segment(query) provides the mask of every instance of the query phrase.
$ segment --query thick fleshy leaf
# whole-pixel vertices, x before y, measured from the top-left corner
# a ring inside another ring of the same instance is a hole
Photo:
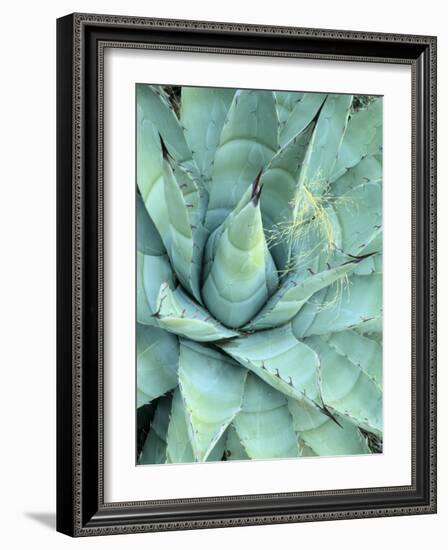
[[[237,332],[228,329],[216,321],[207,310],[195,302],[179,287],[174,290],[170,289],[169,285],[163,284],[160,289],[157,301],[156,315],[157,321],[159,326],[169,331],[196,341],[203,342],[211,342],[238,336]]]
[[[285,396],[252,374],[247,377],[241,413],[238,413],[233,422],[237,434],[243,448],[252,459],[297,457],[299,455],[297,439],[293,429],[292,418],[288,410]]]
[[[191,172],[186,170],[183,166],[167,155],[167,159],[173,172],[174,178],[182,194],[183,200],[187,208],[187,212],[193,233],[193,238],[195,230],[199,225],[203,225],[208,203],[208,194],[203,185],[202,180],[194,176]]]
[[[304,93],[300,99],[295,105],[284,125],[280,129],[279,142],[282,146],[304,130],[314,118],[318,112],[326,98],[326,94],[310,93]]]
[[[343,356],[348,358],[352,363],[356,365],[375,383],[380,387],[382,386],[382,346],[377,342],[361,335],[353,331],[344,331],[331,334],[327,342],[336,352]]]
[[[166,256],[143,256],[143,268],[142,272],[143,278],[143,284],[146,296],[151,309],[154,314],[157,310],[157,302],[159,289],[162,284],[168,284],[170,288],[174,288],[175,278],[168,257]]]
[[[259,330],[267,328],[272,328],[286,323],[294,318],[294,317],[307,302],[312,295],[353,271],[359,262],[351,261],[337,267],[323,271],[313,275],[308,272],[290,275],[283,283],[280,289],[271,297],[263,308],[249,324],[244,327],[245,330]]]
[[[335,181],[339,178],[350,168],[358,164],[364,157],[381,152],[382,144],[382,98],[379,98],[368,105],[368,107],[351,114],[345,135],[338,154],[338,159],[331,176],[331,181]]]
[[[227,437],[226,441],[225,454],[226,460],[245,460],[250,459],[247,453],[242,444],[233,424],[231,424],[227,430]]]
[[[344,195],[362,183],[380,183],[382,180],[382,155],[369,155],[362,158],[359,163],[349,169],[340,177],[331,184],[331,193],[336,196]]]
[[[146,116],[143,106],[137,101],[136,139],[137,141],[137,147],[136,162],[137,160],[136,173],[137,185],[145,202],[148,194],[155,181],[161,176],[162,162],[162,158],[157,128],[153,124],[151,117]]]
[[[161,238],[166,249],[169,249],[171,235],[164,189],[162,161],[162,153],[160,139],[157,129],[153,124],[150,119],[145,118],[143,109],[137,104],[137,131],[136,135],[137,143],[137,153],[136,157],[137,165],[136,169],[137,185],[140,191],[142,199],[149,214]]]
[[[263,228],[259,204],[256,194],[228,223],[226,227],[214,243],[216,250],[209,273],[202,289],[203,300],[211,314],[228,327],[237,328],[243,325],[254,316],[264,303],[277,285],[277,273],[266,244]]]
[[[164,283],[172,287],[173,281],[172,269],[167,256],[146,256],[137,251],[137,260],[136,267],[137,275],[136,279],[137,295],[136,305],[138,322],[147,325],[153,325],[157,324],[154,315],[157,310],[157,300],[160,287]]]
[[[317,452],[316,454],[299,436],[298,438],[299,456],[302,457],[313,457],[317,456]]]
[[[382,254],[378,253],[371,256],[361,261],[353,272],[357,275],[370,275],[374,273],[380,274],[383,272],[382,261]]]
[[[321,403],[319,381],[319,360],[317,354],[308,346],[294,337],[290,325],[259,332],[220,344],[221,348],[244,366],[251,370],[271,386],[283,393],[300,400],[307,399],[319,406]]]
[[[228,111],[235,93],[235,89],[195,87],[183,86],[181,94],[181,123],[184,128],[185,136],[197,165],[204,184],[208,187],[211,177],[215,153],[219,143],[222,129]]]
[[[292,328],[296,337],[300,339],[306,336],[317,335],[322,335],[332,332],[337,332],[353,328],[363,332],[377,332],[381,329],[382,307],[382,277],[378,274],[364,276],[352,275],[347,286],[340,288],[337,283],[313,296],[292,321]]]
[[[188,429],[195,459],[201,462],[206,460],[213,448],[220,438],[241,407],[243,392],[247,371],[243,369],[230,358],[208,347],[182,339],[180,349],[179,372],[179,385],[186,410]]]
[[[212,234],[208,237],[204,251],[203,257],[202,280],[202,284],[206,281],[211,269],[213,264],[214,258],[216,254],[217,245],[222,234],[224,230],[223,224],[212,232]]]
[[[209,207],[206,219],[206,225],[210,232],[220,225],[237,204],[244,193],[277,150],[277,117],[273,92],[263,91],[238,90],[235,94],[222,131],[219,145],[216,151],[211,183]]]
[[[304,93],[285,91],[276,91],[274,93],[276,102],[277,114],[279,122],[279,131],[281,132],[285,124],[289,118],[293,110],[297,104],[303,97]]]
[[[148,399],[146,395],[137,388],[136,393],[136,399],[137,407],[141,409],[146,405],[146,406],[149,405]]]
[[[137,250],[143,254],[147,255],[158,256],[166,254],[165,248],[158,232],[152,220],[147,211],[142,198],[139,194],[136,194],[136,215],[137,237]]]
[[[149,303],[144,287],[144,260],[145,256],[139,252],[137,252],[137,257],[136,270],[137,274],[136,279],[136,317],[138,322],[149,325],[153,325],[157,324],[153,316],[154,312]]]
[[[283,146],[271,160],[260,178],[260,183],[262,190],[260,198],[263,226],[268,237],[270,250],[279,271],[283,271],[289,262],[290,252],[290,240],[283,235],[285,228],[291,223],[293,216],[293,203],[296,195],[299,175],[313,131],[314,123],[310,123],[302,132]]]
[[[382,251],[382,186],[378,183],[364,183],[350,190],[335,203],[334,208],[342,235],[342,248],[344,253],[355,256],[375,253]]]
[[[327,407],[346,417],[360,427],[377,435],[382,435],[382,392],[378,385],[364,371],[359,365],[354,363],[346,356],[341,355],[320,337],[310,337],[304,341],[315,350],[319,357],[321,366],[322,386],[322,397]]]
[[[190,463],[195,461],[192,448],[190,441],[185,407],[179,388],[176,388],[173,397],[172,406],[167,434],[167,448],[166,452],[167,458],[167,463]],[[227,435],[225,432],[215,445],[209,455],[206,461],[218,461],[222,460],[225,449],[225,444],[227,440]]]
[[[202,281],[205,282],[210,272],[215,256],[216,256],[217,246],[224,231],[229,228],[233,220],[251,200],[254,186],[253,185],[247,189],[236,206],[220,226],[215,229],[209,236],[204,250],[203,261]]]
[[[375,342],[381,346],[383,345],[383,339],[382,334],[383,333],[379,332],[374,333],[374,332],[364,334],[360,332],[358,332],[355,328],[354,332],[358,333],[356,334],[361,334],[361,336],[364,336],[370,340],[374,341]]]
[[[153,326],[145,326],[137,323],[136,336],[137,358],[137,385],[138,393],[137,406],[147,403],[164,394],[177,386],[177,372],[179,352],[178,338],[172,334]]]
[[[166,440],[169,421],[169,417],[171,409],[171,395],[159,398],[153,421],[149,432],[143,447],[138,463],[142,465],[147,464],[162,464],[166,462]]]
[[[206,462],[222,461],[224,457],[226,441],[227,441],[227,430],[223,432],[223,433],[217,442],[215,443],[213,448],[207,458]]]
[[[184,186],[188,189],[183,192],[168,160],[164,158],[163,165],[163,171],[165,195],[171,235],[168,253],[172,264],[181,283],[196,299],[200,300],[199,278],[201,269],[203,248],[205,243],[206,233],[202,226],[202,221],[198,213],[200,197],[193,180],[188,178],[188,174],[184,173]],[[186,201],[188,195],[190,202]]]
[[[291,240],[291,260],[286,275],[299,274],[299,280],[339,266],[351,260],[357,260],[337,252],[342,246],[341,232],[338,221],[331,205],[327,204],[315,213],[317,214],[311,219],[294,220],[295,225],[298,221],[297,230],[293,230],[288,236]]]
[[[335,415],[335,420],[322,413],[315,408],[303,402],[288,398],[288,409],[292,415],[294,429],[307,446],[317,455],[324,456],[369,454],[370,450],[365,439],[357,428],[353,423],[339,415]]]
[[[300,173],[299,184],[300,193],[297,198],[296,211],[302,210],[311,217],[315,214],[314,203],[314,197],[322,195],[329,189],[329,178],[335,164],[342,139],[345,132],[352,99],[351,95],[328,95],[318,115],[312,138]]]
[[[149,123],[156,127],[156,133],[161,135],[167,147],[169,154],[178,162],[184,165],[185,168],[194,171],[195,175],[199,175],[195,164],[192,157],[192,153],[188,145],[182,128],[174,110],[167,97],[160,88],[154,86],[143,84],[139,84],[136,89],[138,112],[138,121],[143,126]],[[142,150],[142,162],[147,151]]]
[[[194,458],[192,448],[190,442],[184,405],[179,388],[176,388],[172,400],[172,406],[167,433],[167,449],[166,451],[168,463],[189,463],[194,462]]]

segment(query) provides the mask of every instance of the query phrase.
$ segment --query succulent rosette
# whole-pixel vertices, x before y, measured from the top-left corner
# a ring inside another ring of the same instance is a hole
[[[137,386],[138,462],[142,464],[288,458],[305,456],[366,454],[382,450],[382,99],[347,95],[183,87],[176,96],[161,86],[137,85]]]

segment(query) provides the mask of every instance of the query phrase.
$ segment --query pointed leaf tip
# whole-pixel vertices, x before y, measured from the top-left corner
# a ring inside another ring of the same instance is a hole
[[[259,173],[257,175],[254,180],[252,188],[252,193],[251,198],[254,205],[255,206],[257,206],[260,198],[261,192],[261,190],[260,179],[264,169],[260,169]]]
[[[164,159],[169,161],[172,158],[160,133],[159,131],[159,137],[161,145],[162,155]]]

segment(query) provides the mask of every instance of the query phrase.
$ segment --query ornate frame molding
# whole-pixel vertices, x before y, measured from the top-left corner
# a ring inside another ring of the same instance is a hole
[[[219,527],[432,513],[436,512],[436,61],[436,37],[253,25],[86,14],[75,14],[58,19],[58,530],[74,537],[152,531]],[[105,47],[138,48],[312,58],[317,59],[409,64],[412,68],[413,184],[413,339],[413,484],[407,487],[225,497],[169,501],[125,502],[116,504],[104,503],[102,473],[102,372],[103,278],[102,263],[103,221],[102,131],[103,127],[103,55]],[[311,511],[286,505],[286,498],[311,499],[331,496],[337,505],[333,509],[312,503]],[[226,47],[221,44],[237,36],[250,47]],[[162,519],[155,520],[154,507],[169,504],[170,509]],[[86,317],[86,304],[96,304],[95,326]],[[89,428],[84,420],[87,411],[96,411],[97,423]],[[287,48],[265,49],[285,36]],[[417,427],[417,406],[426,412],[424,419]],[[391,495],[391,504],[378,501],[378,494]],[[95,128],[87,122],[93,112],[99,117]],[[417,390],[423,379],[425,386],[423,404]],[[184,43],[188,32],[201,45]],[[274,501],[280,512],[269,513],[269,500]],[[356,508],[342,504],[351,498],[358,503]],[[95,377],[85,368],[89,363],[95,366]],[[257,503],[249,512],[247,501]],[[194,511],[194,505],[203,505],[200,511]],[[328,53],[329,45],[338,53]],[[159,42],[153,41],[156,30]]]

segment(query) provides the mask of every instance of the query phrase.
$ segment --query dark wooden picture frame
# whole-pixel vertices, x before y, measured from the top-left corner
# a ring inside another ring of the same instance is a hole
[[[85,14],[72,14],[57,21],[57,232],[58,326],[57,377],[57,530],[72,536],[81,536],[293,522],[434,513],[436,509],[436,38],[432,37],[205,22],[168,20]],[[103,50],[112,44],[116,47],[131,48],[141,47],[187,51],[260,55],[384,63],[411,65],[412,76],[412,485],[405,486],[327,491],[154,501],[136,502],[108,503],[104,501],[103,482],[103,184],[102,176],[103,133]]]

